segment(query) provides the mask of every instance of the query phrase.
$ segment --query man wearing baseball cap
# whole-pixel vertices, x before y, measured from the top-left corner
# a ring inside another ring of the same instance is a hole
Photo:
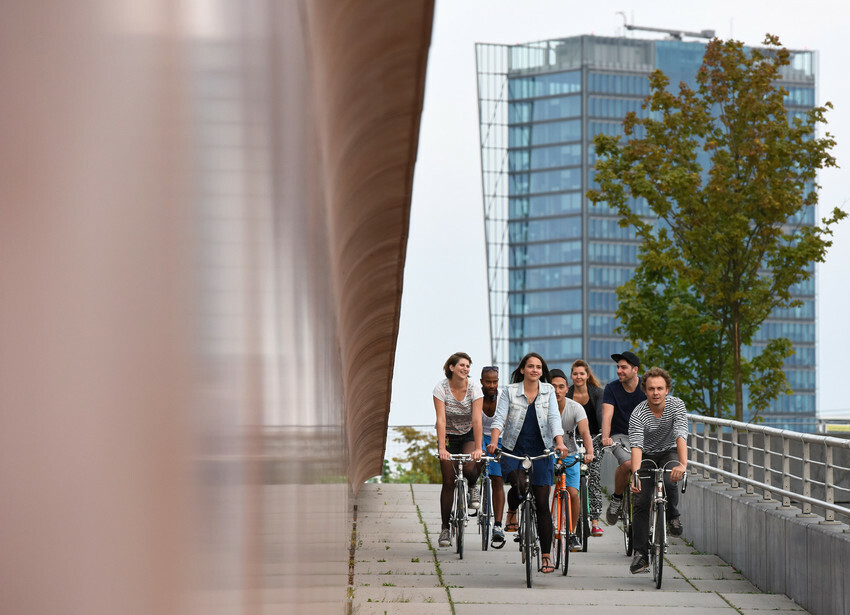
[[[619,465],[615,473],[614,493],[611,498],[606,513],[606,522],[612,526],[616,524],[622,503],[622,497],[628,481],[628,477],[631,470],[631,455],[628,434],[629,419],[635,407],[647,398],[642,389],[639,376],[640,360],[635,354],[628,351],[610,356],[617,364],[617,379],[607,384],[603,392],[601,433],[603,446],[610,446],[616,441],[622,443],[626,448],[617,447],[612,450]]]

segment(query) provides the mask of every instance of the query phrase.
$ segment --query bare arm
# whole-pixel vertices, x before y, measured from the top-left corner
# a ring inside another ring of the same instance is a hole
[[[445,461],[449,461],[449,453],[445,447],[446,441],[446,422],[445,403],[433,396],[433,398],[436,414],[436,425],[438,445],[438,453],[441,460]]]
[[[482,454],[482,445],[483,441],[482,430],[482,416],[483,398],[474,399],[472,406],[472,425],[475,447],[471,454],[474,461],[479,460]]]
[[[678,482],[682,477],[686,469],[688,460],[687,453],[687,443],[685,438],[679,437],[676,441],[677,454],[679,459],[679,465],[673,468],[671,472],[671,480],[674,482]]]
[[[602,403],[602,423],[601,427],[602,443],[603,446],[610,446],[614,443],[610,436],[612,419],[613,419],[614,407],[611,403]]]
[[[631,485],[631,491],[634,493],[639,493],[641,489],[641,482],[639,479],[635,479],[637,471],[640,467],[642,462],[642,449],[638,447],[631,447],[631,466],[635,473]]]
[[[585,456],[585,462],[589,463],[589,462],[593,461],[594,453],[593,445],[589,430],[589,424],[587,419],[583,419],[577,423],[578,430],[586,449]]]

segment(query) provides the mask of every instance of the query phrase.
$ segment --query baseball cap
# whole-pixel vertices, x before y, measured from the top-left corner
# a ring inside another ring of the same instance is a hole
[[[623,353],[617,354],[612,354],[611,357],[615,362],[619,362],[621,360],[625,360],[630,364],[635,367],[640,367],[640,360],[636,355],[629,351],[624,351]]]

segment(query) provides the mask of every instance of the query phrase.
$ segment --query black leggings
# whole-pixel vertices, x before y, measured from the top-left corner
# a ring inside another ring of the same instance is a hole
[[[549,499],[550,485],[540,486],[532,485],[531,489],[535,499],[538,535],[542,554],[549,554],[553,531],[551,513],[549,506]],[[524,475],[515,470],[509,473],[506,480],[512,485],[507,495],[509,511],[518,511],[520,504],[520,490],[517,484],[519,480],[524,480]]]

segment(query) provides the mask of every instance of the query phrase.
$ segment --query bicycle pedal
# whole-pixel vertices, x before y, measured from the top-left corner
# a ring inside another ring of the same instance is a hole
[[[520,541],[520,536],[518,533],[514,535],[513,541],[517,543],[521,542]]]

